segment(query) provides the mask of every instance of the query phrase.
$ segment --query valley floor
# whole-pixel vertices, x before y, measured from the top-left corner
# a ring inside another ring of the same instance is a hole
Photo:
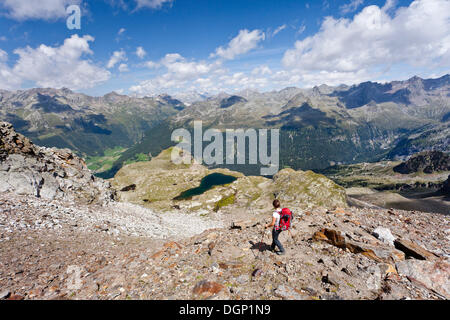
[[[384,208],[392,208],[402,210],[421,211],[423,212],[438,213],[446,215],[450,215],[450,198],[447,196],[439,195],[434,192],[430,192],[422,194],[415,194],[390,191],[378,191],[366,188],[351,188],[347,190],[347,194],[356,199]]]
[[[450,299],[450,219],[446,215],[407,211],[359,208],[339,209],[330,212],[324,208],[298,215],[291,233],[283,233],[280,238],[287,250],[287,256],[277,256],[269,251],[270,237],[268,230],[263,239],[262,224],[271,216],[248,216],[242,222],[231,216],[210,215],[203,217],[174,212],[165,214],[157,214],[150,210],[124,203],[112,203],[106,206],[84,206],[56,201],[50,202],[28,196],[19,196],[9,193],[0,193],[0,298],[23,299],[303,299]],[[373,230],[378,227],[389,228],[397,239],[412,241],[424,251],[415,248],[426,260],[417,259],[397,249],[373,237]],[[230,228],[229,221],[235,221],[235,228]],[[339,231],[343,238],[336,236],[335,231]]]

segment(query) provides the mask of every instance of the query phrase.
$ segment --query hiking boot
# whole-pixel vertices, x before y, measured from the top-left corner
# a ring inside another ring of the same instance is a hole
[[[285,255],[286,254],[285,251],[280,251],[275,253],[278,255]]]

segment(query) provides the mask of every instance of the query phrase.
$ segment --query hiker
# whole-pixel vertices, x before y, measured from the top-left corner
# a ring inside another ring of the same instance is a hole
[[[275,253],[280,255],[284,255],[285,254],[285,250],[279,239],[278,240],[280,234],[283,230],[279,228],[280,221],[281,215],[281,211],[282,211],[280,202],[277,198],[273,202],[273,206],[275,209],[272,216],[272,222],[269,224],[265,224],[265,229],[271,227],[273,227],[272,232],[272,237],[273,241],[271,247],[271,252],[275,252],[275,247],[278,247],[279,251]]]

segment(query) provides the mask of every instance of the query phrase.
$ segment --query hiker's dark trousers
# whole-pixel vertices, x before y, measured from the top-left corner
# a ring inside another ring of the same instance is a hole
[[[279,236],[282,231],[283,230],[275,230],[275,227],[272,231],[272,235],[273,241],[271,247],[272,250],[275,250],[275,245],[281,251],[279,252],[284,252],[285,250],[281,243],[278,239]]]

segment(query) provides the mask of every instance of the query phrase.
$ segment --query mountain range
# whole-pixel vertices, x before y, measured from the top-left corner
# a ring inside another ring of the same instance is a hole
[[[155,155],[175,144],[170,139],[173,130],[179,128],[191,129],[194,120],[203,120],[203,129],[214,128],[221,130],[228,128],[280,128],[280,158],[281,168],[308,169],[320,170],[338,164],[345,164],[386,159],[403,159],[415,153],[426,150],[450,151],[450,74],[436,79],[423,79],[416,77],[403,81],[395,81],[387,83],[366,82],[351,86],[343,85],[335,87],[323,85],[308,89],[289,87],[282,90],[261,93],[254,90],[244,90],[235,94],[221,93],[212,97],[192,92],[171,97],[167,95],[139,98],[111,93],[101,97],[91,97],[65,89],[32,89],[13,92],[0,90],[0,119],[12,123],[18,131],[41,145],[52,147],[69,147],[81,156],[100,156],[108,149],[120,146],[127,149],[102,176],[111,177],[128,161],[135,159],[138,154]],[[248,174],[259,174],[259,166],[228,166],[228,168]]]
[[[0,116],[2,120],[12,123],[17,130],[38,144],[49,147],[69,148],[84,157],[89,156],[102,155],[106,149],[119,146],[127,148],[140,141],[144,132],[168,117],[175,114],[184,108],[183,103],[166,95],[150,98],[136,98],[118,94],[114,92],[107,94],[102,97],[92,97],[66,89],[37,88],[28,90],[12,91],[0,90]]]

